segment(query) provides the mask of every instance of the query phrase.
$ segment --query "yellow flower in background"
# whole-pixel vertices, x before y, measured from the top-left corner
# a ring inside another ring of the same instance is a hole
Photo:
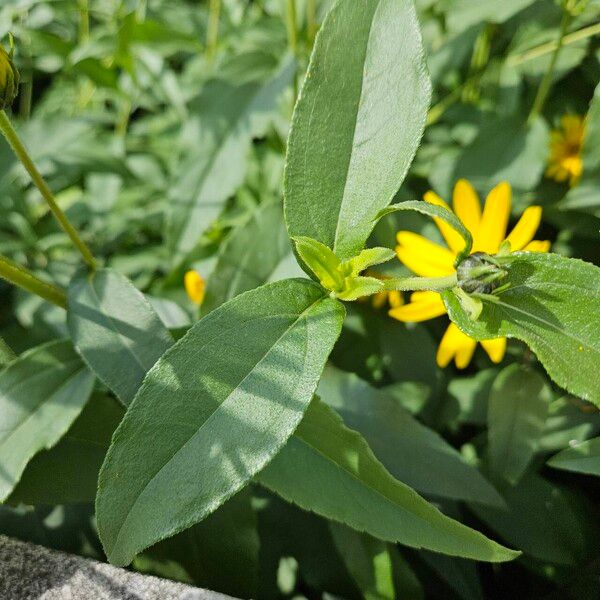
[[[205,282],[201,275],[196,270],[189,270],[184,277],[184,283],[187,294],[191,301],[197,305],[201,305],[204,299],[206,286]]]
[[[576,185],[582,173],[583,165],[581,155],[585,132],[585,119],[576,115],[566,115],[561,118],[561,127],[552,132],[550,142],[550,154],[546,176],[560,182],[568,181],[570,186]]]
[[[453,211],[473,236],[473,252],[484,252],[492,255],[497,253],[504,240],[510,243],[511,251],[547,252],[550,248],[550,241],[532,241],[541,221],[542,209],[538,206],[529,206],[507,237],[506,233],[511,210],[511,189],[508,183],[500,183],[489,192],[482,212],[478,195],[468,181],[461,179],[455,185],[452,199]],[[464,239],[443,220],[434,219],[448,247],[443,247],[418,234],[408,231],[397,232],[397,255],[401,262],[417,275],[425,277],[445,277],[455,272],[454,263],[458,253],[464,248]],[[454,359],[456,366],[461,369],[468,366],[478,343],[463,332],[452,322],[447,329],[439,345],[436,358],[439,367],[445,367]],[[431,291],[419,291],[412,293],[410,302],[402,306],[390,309],[389,315],[403,322],[419,322],[438,317],[446,313],[446,308],[439,293]],[[494,364],[501,362],[506,350],[506,338],[498,338],[480,342]],[[444,200],[430,190],[424,197],[425,201],[451,210]]]

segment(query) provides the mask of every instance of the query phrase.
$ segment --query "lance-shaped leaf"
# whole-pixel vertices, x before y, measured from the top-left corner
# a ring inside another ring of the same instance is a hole
[[[273,458],[296,428],[310,401],[327,358],[340,331],[344,315],[343,305],[325,296],[321,287],[306,280],[287,280],[264,286],[241,295],[209,313],[166,353],[150,371],[117,431],[100,474],[97,507],[99,533],[108,557],[114,564],[127,565],[139,551],[202,520],[242,487]]]
[[[77,417],[88,400],[94,383],[94,376],[75,352],[70,341],[59,341],[43,345],[25,353],[0,372],[0,501],[5,500],[19,480],[29,460],[41,450],[50,448],[56,444]]]
[[[478,340],[502,337],[512,337],[524,341],[536,354],[554,381],[573,394],[600,405],[600,379],[597,374],[600,361],[600,330],[596,316],[600,313],[600,269],[589,263],[552,254],[522,252],[512,254],[506,265],[508,276],[502,283],[510,284],[506,290],[498,294],[495,302],[484,300],[482,313],[477,321],[469,319],[452,290],[442,293],[450,318],[467,334]]]
[[[144,295],[125,277],[108,269],[103,269],[91,274],[83,272],[75,276],[69,287],[67,319],[70,334],[76,348],[93,371],[121,400],[126,406],[130,404],[147,372],[173,343],[172,337]]]
[[[574,445],[562,451],[549,460],[547,464],[552,467],[570,471],[600,476],[600,436]]]
[[[219,215],[225,202],[243,182],[246,170],[246,159],[253,137],[263,135],[274,115],[282,92],[290,85],[296,68],[293,60],[285,59],[280,70],[265,82],[252,82],[237,86],[227,82],[217,80],[209,82],[189,109],[195,114],[191,123],[186,124],[186,135],[190,136],[190,131],[196,132],[197,138],[182,162],[170,191],[170,206],[167,241],[173,256],[179,258],[191,250],[198,242],[201,235]]]
[[[326,18],[317,38],[300,98],[296,107],[289,139],[285,177],[285,213],[290,236],[306,236],[324,243],[343,261],[360,253],[373,227],[376,214],[389,203],[401,185],[415,152],[422,134],[430,96],[430,82],[426,73],[421,36],[412,0],[338,0]]]
[[[544,377],[534,371],[513,363],[501,372],[494,382],[489,396],[488,415],[488,452],[489,466],[495,475],[506,480],[513,485],[519,481],[538,448],[538,444],[543,432],[550,404],[552,400],[552,392]]]
[[[452,555],[493,562],[511,560],[519,554],[494,542],[478,532],[444,515],[409,487],[393,478],[373,454],[366,442],[358,433],[345,427],[340,417],[320,400],[315,397],[296,432],[283,449],[258,477],[258,481],[287,500],[303,508],[367,533],[381,540],[400,543],[417,548],[424,548]]]

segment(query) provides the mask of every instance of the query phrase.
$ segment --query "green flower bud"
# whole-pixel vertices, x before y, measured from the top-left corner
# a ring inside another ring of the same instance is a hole
[[[20,78],[19,73],[12,60],[12,52],[8,54],[0,44],[0,111],[11,105],[17,94]]]
[[[485,253],[477,252],[469,256],[458,265],[457,270],[457,279],[459,288],[469,294],[475,293],[486,294],[491,294],[498,286],[501,280],[505,278],[507,274],[505,270],[501,268],[497,260]]]

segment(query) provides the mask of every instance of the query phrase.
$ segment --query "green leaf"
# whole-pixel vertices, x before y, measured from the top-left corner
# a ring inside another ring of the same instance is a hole
[[[148,370],[172,344],[172,337],[142,293],[125,277],[109,269],[103,269],[91,274],[83,271],[76,275],[69,286],[67,318],[70,335],[78,351],[93,371],[120,399],[126,406],[130,404]]]
[[[341,269],[341,261],[330,248],[318,241],[304,236],[299,236],[293,238],[298,255],[320,282],[327,290],[333,290],[337,291],[342,289],[344,284],[344,276]]]
[[[400,543],[417,548],[425,548],[448,554],[493,562],[511,560],[519,554],[493,542],[480,533],[444,515],[407,486],[393,478],[376,458],[363,438],[357,433],[345,427],[337,414],[315,397],[294,436],[258,477],[258,481],[290,502],[385,541]]]
[[[201,320],[159,360],[150,371],[115,435],[100,475],[97,502],[97,517],[100,536],[110,562],[120,565],[128,564],[139,551],[202,520],[241,488],[272,459],[296,428],[313,394],[325,362],[340,331],[344,314],[343,305],[325,296],[319,285],[305,280],[288,280],[267,285],[239,296],[211,312]]]
[[[377,457],[394,477],[426,495],[478,502],[495,506],[503,506],[504,502],[492,485],[473,467],[468,464],[457,451],[435,432],[421,424],[400,406],[399,402],[383,389],[376,389],[356,376],[327,366],[318,388],[318,395],[343,418],[345,424],[363,435]]]
[[[94,376],[85,366],[68,341],[58,341],[43,345],[26,352],[0,372],[0,413],[2,417],[2,427],[0,431],[0,501],[4,501],[18,482],[29,460],[39,451],[53,447],[69,428],[88,400],[94,383]]]
[[[522,340],[534,351],[552,379],[568,391],[600,406],[600,381],[597,370],[600,359],[600,332],[592,316],[600,313],[600,269],[589,263],[552,254],[520,252],[512,254],[506,261],[508,289],[498,294],[496,302],[485,300],[482,314],[477,321],[471,320],[461,307],[455,295],[450,291],[441,293],[450,317],[466,334],[479,340],[506,336]]]
[[[538,444],[544,430],[546,419],[552,399],[552,392],[544,378],[533,370],[514,363],[503,370],[494,381],[490,394],[488,409],[488,452],[489,466],[494,473],[514,485],[522,476],[538,448]]]
[[[573,445],[559,453],[550,459],[547,464],[552,467],[575,472],[600,476],[600,436],[592,439]]]
[[[342,260],[351,258],[361,251],[373,227],[376,214],[390,202],[402,183],[422,135],[430,94],[430,83],[426,71],[421,37],[413,3],[409,0],[339,0],[328,14],[317,37],[307,74],[295,112],[289,139],[285,177],[285,215],[290,236],[308,236],[330,247]]]
[[[19,482],[7,501],[14,505],[21,503],[31,505],[52,505],[78,503],[92,503],[96,494],[98,474],[109,447],[112,435],[124,415],[123,406],[115,399],[104,395],[94,394],[67,432],[53,448],[40,452],[29,462]]]
[[[452,182],[462,178],[468,179],[478,191],[488,191],[502,180],[510,183],[514,190],[532,190],[539,182],[546,164],[548,153],[548,128],[544,119],[538,117],[530,124],[524,123],[521,117],[499,117],[483,125],[478,135],[462,154],[452,175]]]
[[[384,263],[394,258],[396,254],[394,251],[388,248],[379,247],[363,249],[358,256],[347,260],[352,270],[350,275],[356,276],[369,267]]]
[[[405,201],[382,209],[376,216],[376,221],[392,213],[399,211],[414,211],[429,216],[443,220],[462,236],[465,241],[465,246],[458,256],[457,260],[470,254],[473,242],[471,233],[454,213],[440,206],[421,201]]]
[[[504,497],[509,509],[495,509],[478,505],[470,505],[473,512],[509,543],[519,548],[525,553],[543,561],[571,565],[579,564],[585,551],[585,540],[584,529],[586,524],[579,511],[575,496],[566,490],[536,475],[529,473],[522,478],[517,486],[508,486],[504,491]]]
[[[167,242],[174,259],[178,259],[194,248],[203,233],[219,215],[226,201],[243,182],[246,170],[246,159],[253,138],[264,134],[277,109],[280,96],[291,83],[296,67],[293,60],[285,60],[280,70],[265,83],[253,82],[238,86],[219,80],[210,81],[189,108],[194,114],[193,122],[186,124],[186,135],[191,136],[190,131],[194,131],[196,136],[192,149],[187,152],[170,190],[170,206]]]
[[[149,555],[160,560],[176,560],[185,570],[194,585],[232,595],[236,598],[253,598],[257,597],[260,542],[257,529],[257,516],[251,504],[252,499],[251,488],[247,487],[231,498],[204,520],[193,527],[177,535],[158,544],[148,551]]]
[[[202,313],[207,313],[241,293],[257,287],[267,282],[285,257],[291,254],[291,247],[285,226],[281,204],[278,202],[261,205],[253,212],[249,221],[235,229],[220,250],[217,262],[207,282],[205,299],[202,305]]]
[[[384,283],[382,280],[372,277],[367,277],[359,276],[357,277],[347,278],[344,286],[344,290],[336,295],[339,299],[347,301],[352,301],[362,297],[369,296],[381,292],[384,288]]]

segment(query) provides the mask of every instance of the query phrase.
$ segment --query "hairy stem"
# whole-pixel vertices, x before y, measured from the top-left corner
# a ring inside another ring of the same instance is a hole
[[[440,292],[457,286],[457,278],[456,273],[448,276],[435,278],[416,277],[394,278],[384,280],[384,291],[433,291]]]
[[[87,246],[80,237],[78,233],[58,205],[49,187],[37,169],[30,157],[25,147],[18,136],[4,110],[0,111],[0,131],[4,136],[23,165],[30,175],[32,180],[46,201],[50,209],[61,226],[81,254],[84,260],[91,269],[95,269],[96,264],[93,256]]]
[[[27,269],[15,263],[7,257],[0,255],[0,276],[9,282],[54,304],[62,308],[66,308],[67,304],[66,293],[59,287],[41,280]]]

